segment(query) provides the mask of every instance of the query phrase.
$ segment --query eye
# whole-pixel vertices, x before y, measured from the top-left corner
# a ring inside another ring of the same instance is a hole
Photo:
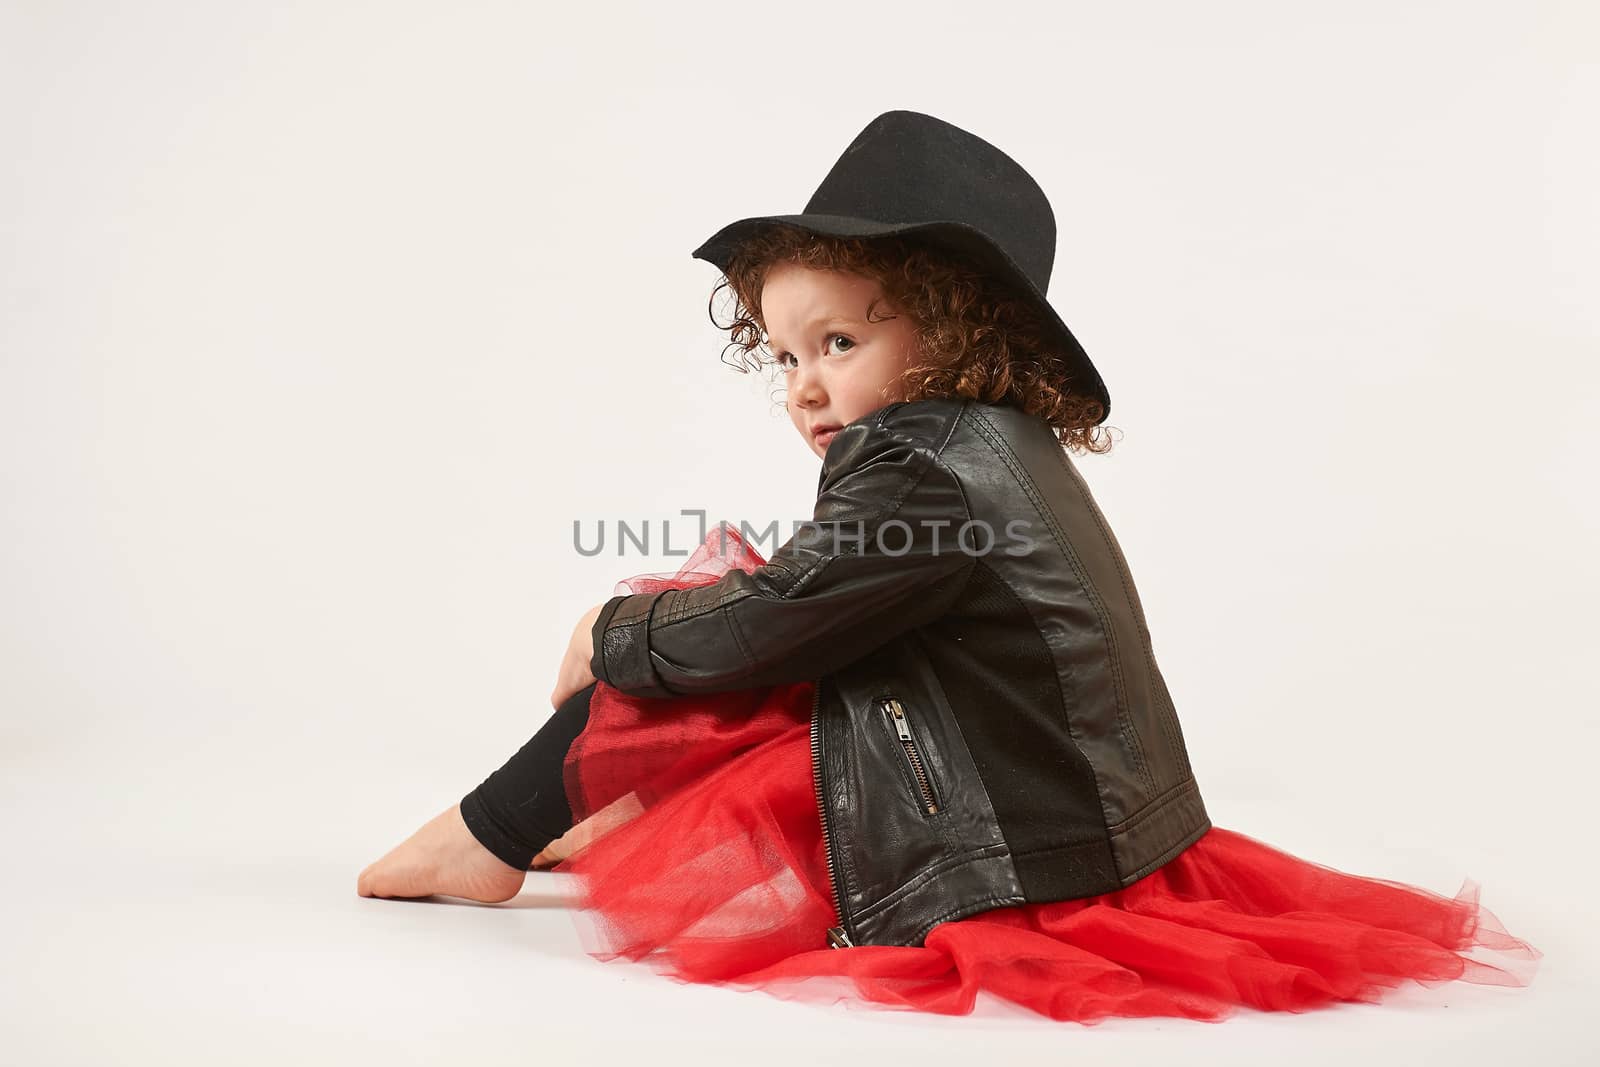
[[[786,352],[773,356],[773,362],[779,367],[786,371],[795,369],[798,365],[798,358],[791,353]],[[849,347],[838,350],[838,354],[844,354],[854,347],[856,343],[846,335],[840,334],[831,334],[826,339],[830,347],[834,341],[844,341]],[[794,361],[791,365],[790,360]]]

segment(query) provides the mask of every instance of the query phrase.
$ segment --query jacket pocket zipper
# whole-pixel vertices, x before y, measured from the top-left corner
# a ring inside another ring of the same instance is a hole
[[[924,763],[909,725],[909,721],[902,703],[898,698],[890,697],[882,700],[882,706],[889,715],[899,741],[906,754],[913,773],[924,809],[929,814],[936,814],[940,811]]]

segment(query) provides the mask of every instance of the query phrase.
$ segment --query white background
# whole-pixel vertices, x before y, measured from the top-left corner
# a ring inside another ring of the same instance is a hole
[[[318,3],[6,3],[0,22],[0,817],[7,862],[0,931],[0,1026],[13,1063],[460,1062],[491,1054],[529,1063],[576,1047],[656,1060],[773,1061],[1051,1062],[1092,1049],[1095,1062],[1347,1062],[1352,1058],[1573,1062],[1592,1051],[1595,714],[1595,393],[1600,342],[1597,17],[1585,3],[566,5]],[[819,463],[789,425],[766,378],[728,369],[706,307],[717,272],[688,253],[728,220],[799,210],[845,145],[876,114],[896,107],[929,112],[994,141],[1028,168],[1052,198],[1061,234],[1050,295],[1107,379],[1119,441],[1110,455],[1078,460],[1127,553],[1214,821],[1327,865],[1453,894],[1469,876],[1500,920],[1547,953],[1531,988],[1407,987],[1388,1004],[1204,1024],[1165,1020],[1057,1024],[986,998],[964,1019],[829,1008],[673,983],[634,965],[590,960],[547,874],[506,908],[358,899],[356,872],[496,768],[541,724],[572,623],[625,576],[677,567],[677,558],[576,554],[572,520],[668,518],[689,507],[732,521],[809,516]]]

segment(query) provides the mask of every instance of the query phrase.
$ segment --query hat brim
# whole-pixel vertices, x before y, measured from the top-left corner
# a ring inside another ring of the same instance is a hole
[[[695,249],[691,256],[710,263],[725,273],[738,246],[758,231],[773,224],[784,224],[823,236],[862,238],[885,236],[909,236],[962,253],[1030,297],[1043,312],[1047,327],[1057,335],[1061,350],[1079,380],[1103,407],[1102,423],[1110,412],[1110,396],[1098,371],[1080,343],[1042,291],[1005,251],[972,226],[956,221],[924,221],[897,224],[859,217],[814,213],[749,217],[728,223]]]

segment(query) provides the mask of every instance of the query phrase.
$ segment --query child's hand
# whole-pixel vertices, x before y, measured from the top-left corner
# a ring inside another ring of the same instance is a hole
[[[558,680],[551,698],[552,706],[558,709],[569,698],[597,680],[589,668],[593,650],[592,627],[605,604],[601,603],[584,614],[574,629],[568,648],[558,672]]]

